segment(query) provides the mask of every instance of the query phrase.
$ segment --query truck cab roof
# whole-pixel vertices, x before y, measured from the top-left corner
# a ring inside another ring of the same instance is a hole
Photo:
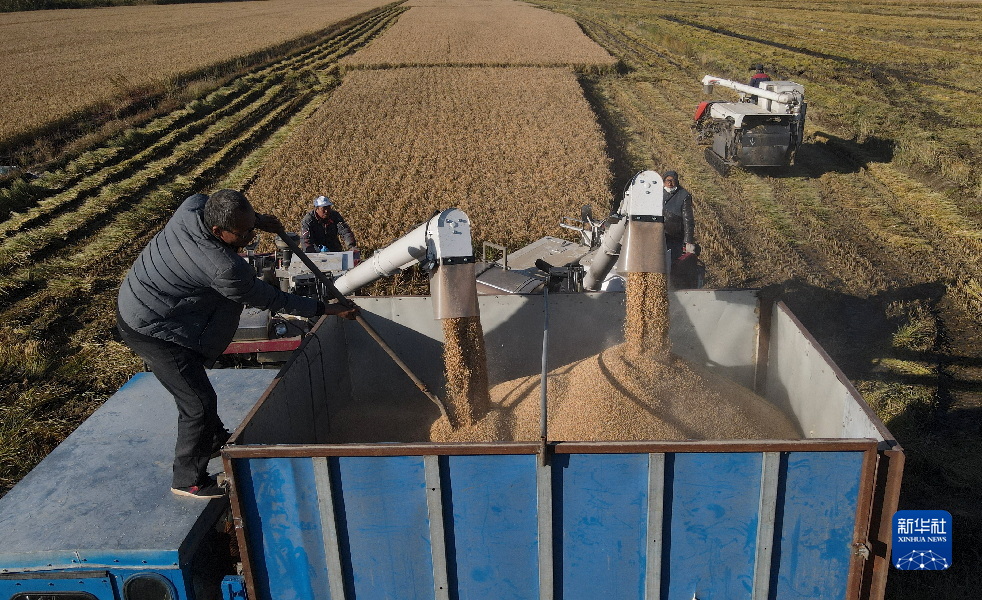
[[[0,553],[0,573],[120,566],[128,562],[135,565],[176,564],[194,544],[199,523],[214,523],[214,516],[228,505],[226,499],[208,501],[179,497],[170,492],[178,413],[173,399],[151,373],[138,373],[0,500],[0,531],[4,532],[4,548]],[[274,370],[212,370],[208,374],[218,394],[220,415],[229,428],[237,426],[277,374]],[[212,473],[222,469],[219,458],[210,465]]]

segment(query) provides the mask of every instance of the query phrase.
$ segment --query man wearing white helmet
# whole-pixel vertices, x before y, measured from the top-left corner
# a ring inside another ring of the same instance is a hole
[[[344,219],[333,207],[333,203],[327,196],[317,196],[313,202],[314,208],[303,217],[301,224],[302,247],[305,252],[311,252],[328,251],[332,252],[351,251],[358,251],[354,234]]]

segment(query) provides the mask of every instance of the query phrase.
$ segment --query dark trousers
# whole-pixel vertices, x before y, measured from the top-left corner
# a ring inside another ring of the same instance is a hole
[[[123,341],[143,359],[160,382],[173,396],[178,409],[178,429],[173,468],[173,487],[189,487],[203,482],[208,475],[207,468],[215,436],[224,432],[224,426],[217,413],[217,395],[207,376],[205,368],[206,356],[180,345],[141,334],[128,326],[117,316],[118,328]]]

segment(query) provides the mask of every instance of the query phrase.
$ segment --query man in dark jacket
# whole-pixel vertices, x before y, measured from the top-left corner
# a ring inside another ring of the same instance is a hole
[[[335,304],[326,305],[319,300],[285,293],[257,278],[251,266],[237,252],[254,239],[256,230],[280,233],[284,228],[276,217],[257,214],[243,194],[233,190],[221,190],[209,197],[199,193],[186,199],[163,229],[148,243],[127,274],[118,294],[117,322],[122,339],[141,356],[165,388],[173,395],[179,412],[172,490],[175,494],[203,498],[221,497],[225,491],[207,473],[207,463],[230,436],[217,414],[217,397],[204,368],[214,363],[233,339],[243,305],[310,317],[333,313],[351,319],[358,313]]]
[[[328,252],[358,251],[354,235],[342,216],[333,207],[333,202],[325,196],[319,196],[312,201],[314,208],[303,217],[301,224],[301,234],[303,251],[307,252],[330,251]]]
[[[679,175],[674,171],[666,171],[663,177],[663,204],[664,226],[667,248],[670,252],[673,260],[679,258],[682,254],[695,252],[694,233],[694,221],[691,194],[679,184]]]

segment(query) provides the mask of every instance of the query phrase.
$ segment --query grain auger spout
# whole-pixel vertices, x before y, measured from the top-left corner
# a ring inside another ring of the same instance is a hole
[[[345,295],[380,278],[389,276],[418,262],[426,269],[430,276],[431,299],[435,318],[440,320],[444,335],[444,352],[447,404],[436,401],[445,420],[446,431],[451,432],[459,427],[472,425],[487,412],[489,403],[486,358],[477,297],[475,262],[470,231],[470,221],[463,211],[452,207],[437,214],[429,220],[336,280],[335,285]]]
[[[430,273],[435,318],[441,319],[478,316],[477,299],[474,271],[474,257],[470,231],[470,220],[464,212],[455,207],[440,212],[401,238],[376,253],[334,281],[335,286],[342,294],[347,295],[362,287],[379,279],[391,276],[418,262]]]
[[[653,171],[643,171],[636,174],[624,194],[618,213],[610,218],[599,248],[584,277],[583,286],[586,290],[595,291],[600,289],[601,285],[619,258],[623,248],[624,257],[623,270],[627,272],[643,272],[666,273],[666,258],[664,236],[664,218],[662,212],[662,196],[663,182],[659,174]]]

